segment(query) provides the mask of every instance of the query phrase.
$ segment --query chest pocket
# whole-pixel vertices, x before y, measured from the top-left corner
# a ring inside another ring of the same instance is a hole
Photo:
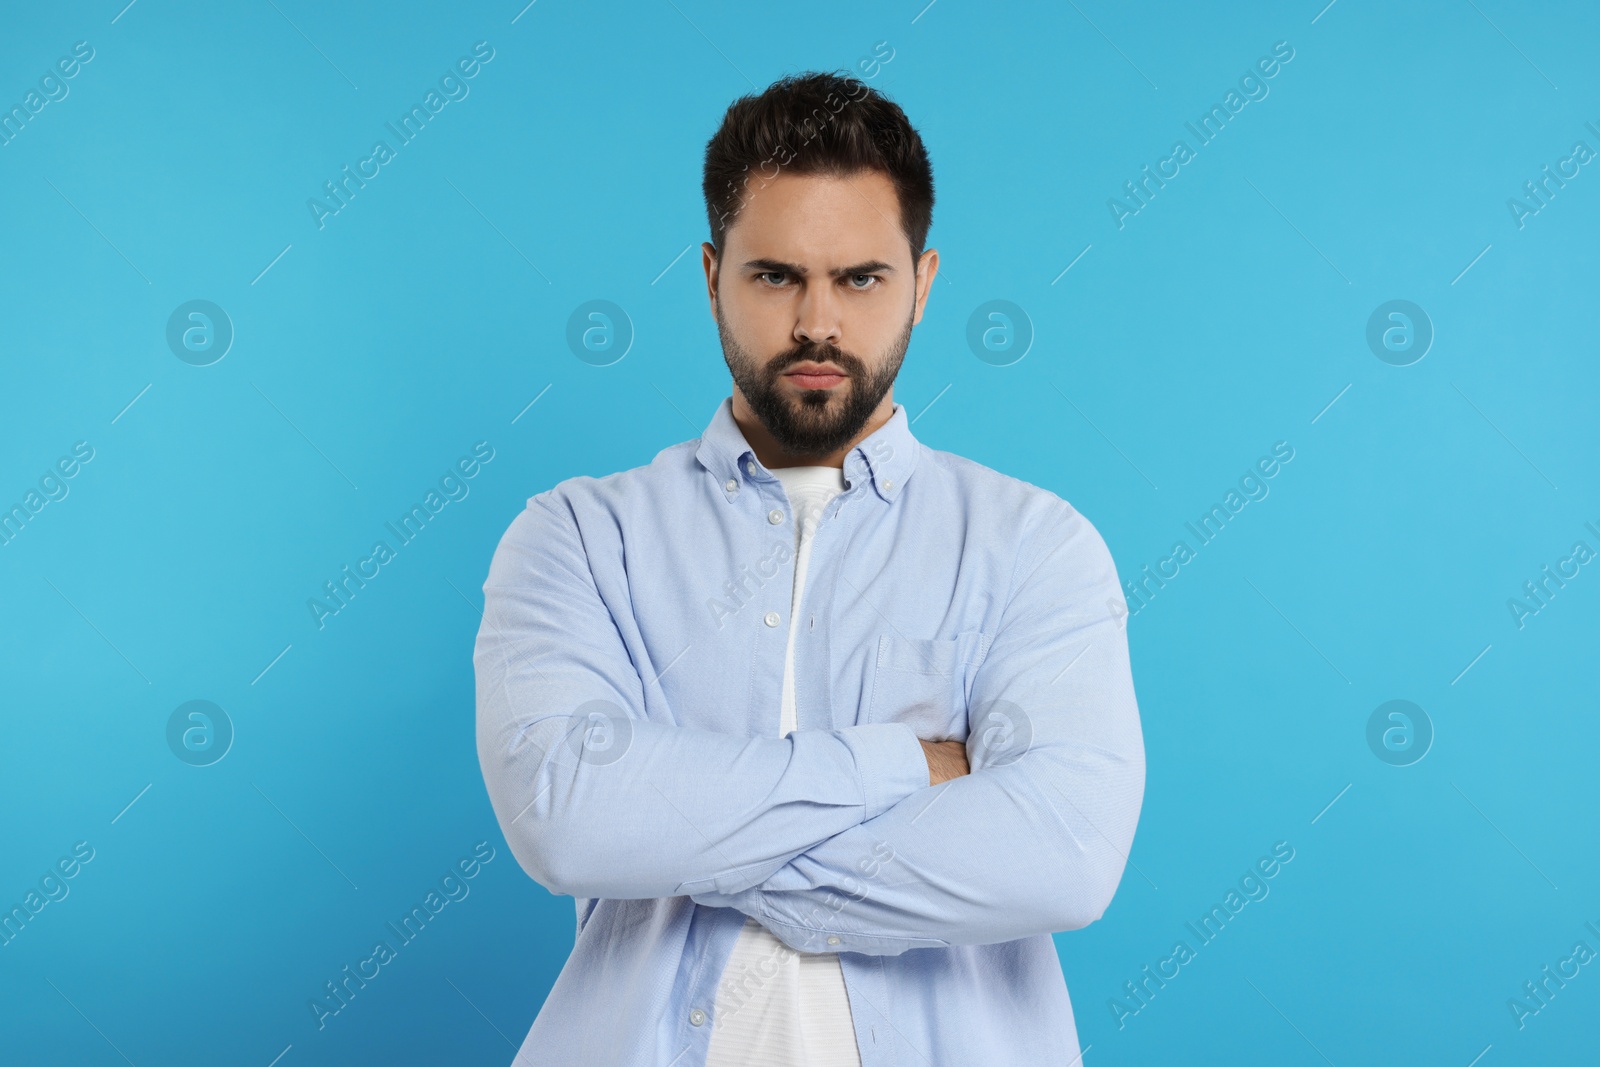
[[[876,656],[871,666],[872,680],[866,722],[902,721],[912,725],[919,737],[930,740],[965,739],[968,731],[966,698],[971,678],[987,654],[993,635],[971,631],[952,638],[910,638],[891,633],[879,635]]]

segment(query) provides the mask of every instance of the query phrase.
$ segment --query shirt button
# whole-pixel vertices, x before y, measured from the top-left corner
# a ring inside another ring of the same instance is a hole
[[[765,614],[764,619],[765,624],[769,627],[774,627],[778,626],[781,620],[780,614],[774,611],[770,611]]]
[[[739,485],[736,479],[729,479],[725,484],[725,489],[731,493],[737,492]]]
[[[886,479],[883,484],[884,492],[892,491],[894,487],[894,481]]]
[[[775,509],[769,512],[768,517],[769,523],[776,525],[781,524],[784,520],[784,514],[781,510]]]
[[[830,935],[826,940],[829,945],[836,945],[840,943],[840,938],[835,935]]]
[[[703,1010],[696,1008],[689,1013],[689,1019],[692,1025],[697,1026],[703,1025],[706,1019],[706,1015]]]

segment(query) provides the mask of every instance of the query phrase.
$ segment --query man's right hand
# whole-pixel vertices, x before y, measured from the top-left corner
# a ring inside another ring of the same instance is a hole
[[[952,740],[933,742],[920,739],[929,767],[930,785],[937,785],[954,778],[969,774],[969,765],[964,741]]]

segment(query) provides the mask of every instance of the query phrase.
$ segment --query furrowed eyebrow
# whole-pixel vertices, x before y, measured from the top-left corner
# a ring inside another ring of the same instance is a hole
[[[748,261],[742,266],[746,271],[787,273],[798,277],[806,277],[809,273],[804,267],[772,259],[761,258]],[[830,276],[836,279],[855,275],[868,274],[895,273],[895,267],[881,261],[867,261],[862,263],[836,269],[830,272]]]

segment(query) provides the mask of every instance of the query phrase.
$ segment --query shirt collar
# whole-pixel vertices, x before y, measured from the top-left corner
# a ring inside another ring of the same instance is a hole
[[[846,455],[843,466],[844,479],[852,486],[868,478],[879,496],[890,503],[902,492],[915,467],[920,444],[909,429],[909,420],[904,406],[897,403],[888,421],[860,442]],[[726,498],[731,500],[746,478],[774,477],[756,457],[732,414],[732,400],[731,396],[723,398],[702,435],[696,453],[699,462],[717,481]]]

